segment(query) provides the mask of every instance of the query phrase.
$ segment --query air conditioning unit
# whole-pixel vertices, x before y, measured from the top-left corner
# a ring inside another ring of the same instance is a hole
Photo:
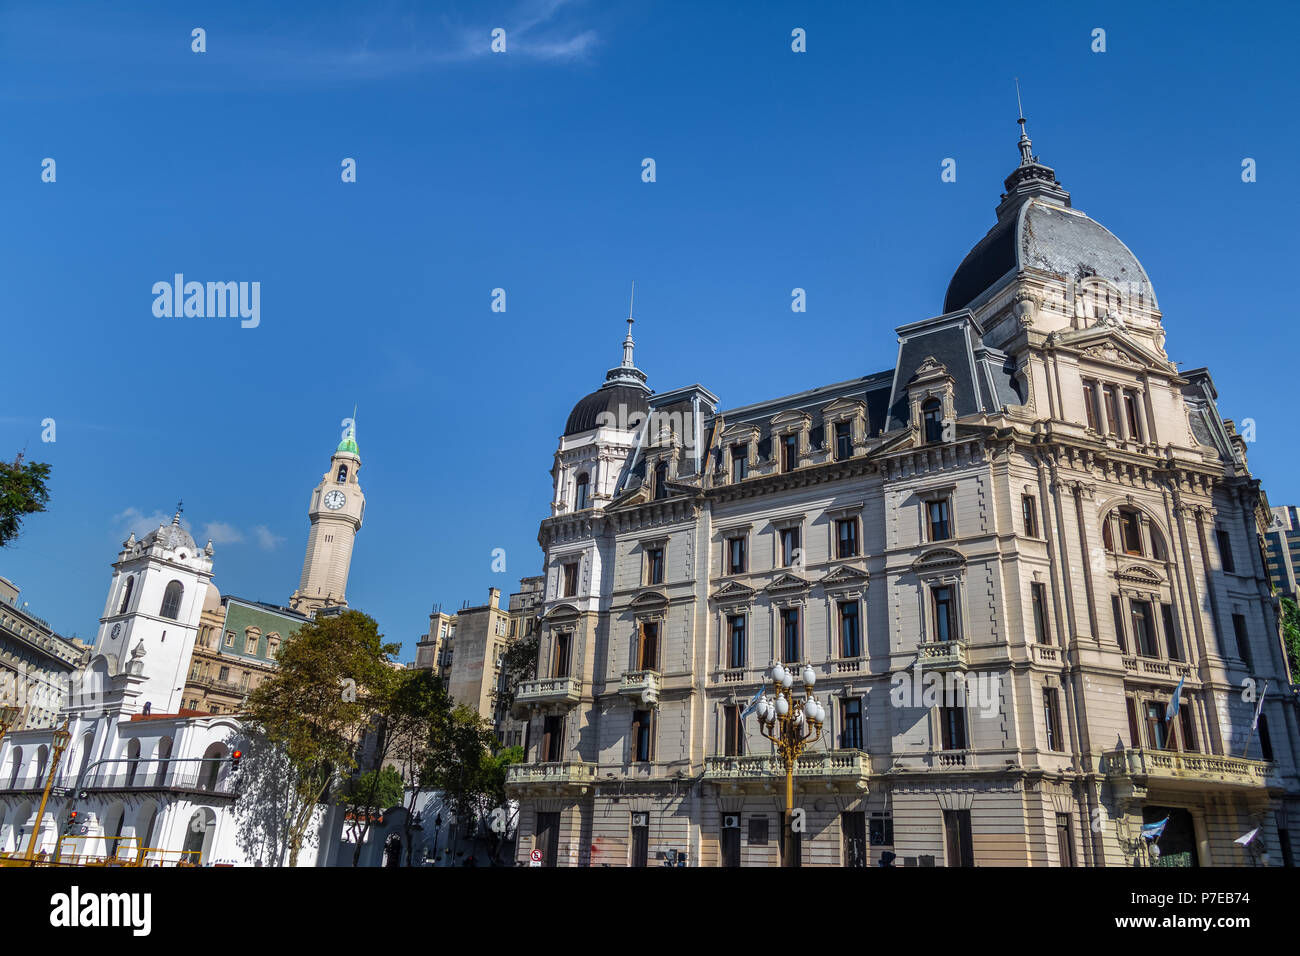
[[[722,818],[722,826],[726,829],[738,829],[740,826],[740,816],[737,814],[724,814]]]
[[[643,812],[632,813],[632,827],[644,827],[648,826],[648,813]]]

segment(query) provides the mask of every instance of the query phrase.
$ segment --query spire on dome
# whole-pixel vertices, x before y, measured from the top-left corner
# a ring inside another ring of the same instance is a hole
[[[628,329],[623,345],[623,349],[624,353],[622,365],[623,368],[635,368],[633,358],[634,340],[632,334],[632,326],[634,322],[633,313],[635,286],[635,282],[633,279],[629,309],[629,315],[627,319]]]
[[[344,452],[359,455],[359,451],[358,446],[355,440],[356,426],[356,407],[354,404],[354,412],[352,417],[342,439],[336,449],[336,452]]]
[[[177,509],[173,517],[171,524],[174,526],[180,526],[180,517],[183,512],[183,500],[178,500]]]
[[[627,325],[627,331],[623,344],[623,357],[621,365],[607,372],[605,385],[624,384],[636,385],[644,388],[647,376],[635,366],[634,357],[634,347],[635,343],[632,333],[635,285],[633,280]]]
[[[1027,134],[1026,123],[1017,78],[1016,85],[1020,132],[1018,143],[1020,163],[1004,181],[1005,192],[996,211],[999,220],[1010,211],[1017,210],[1030,199],[1036,197],[1057,205],[1070,206],[1070,195],[1060,185],[1052,168],[1040,163],[1039,158],[1032,153],[1032,142]]]

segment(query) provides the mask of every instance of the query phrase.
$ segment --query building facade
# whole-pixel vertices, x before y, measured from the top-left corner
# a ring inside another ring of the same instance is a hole
[[[1037,160],[1022,126],[1019,164],[1007,178],[994,225],[955,271],[940,316],[899,327],[894,368],[731,410],[700,384],[655,394],[634,362],[630,321],[622,364],[572,410],[555,457],[552,507],[538,534],[546,556],[538,679],[518,688],[515,713],[529,722],[528,762],[510,769],[510,792],[521,801],[519,862],[540,849],[544,865],[647,865],[684,858],[691,865],[872,865],[888,852],[902,865],[1152,865],[1141,824],[1164,820],[1163,865],[1290,864],[1300,815],[1296,712],[1262,545],[1271,515],[1232,423],[1222,418],[1207,370],[1180,371],[1166,353],[1164,322],[1146,271],[1119,239],[1077,209],[1051,169]],[[768,687],[773,663],[812,668],[826,723],[795,770],[794,816],[787,818],[783,769],[746,706]]]
[[[1273,517],[1266,539],[1267,566],[1275,590],[1279,597],[1284,597],[1297,600],[1297,569],[1300,565],[1300,516],[1295,505],[1273,508]]]
[[[210,585],[205,601],[183,695],[184,709],[213,714],[240,714],[247,695],[275,672],[281,647],[309,618],[288,608],[221,595]]]
[[[52,726],[70,679],[89,659],[89,649],[80,640],[64,638],[56,633],[45,620],[31,613],[19,598],[20,588],[0,576],[0,706],[18,706],[22,711],[14,729]]]

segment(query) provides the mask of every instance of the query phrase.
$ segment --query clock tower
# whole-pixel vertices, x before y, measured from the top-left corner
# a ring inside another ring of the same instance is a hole
[[[355,436],[355,422],[350,424],[331,459],[330,467],[312,493],[309,509],[310,531],[299,587],[291,597],[291,608],[309,615],[321,607],[346,606],[345,594],[355,534],[363,522],[365,501],[357,478],[361,463]]]

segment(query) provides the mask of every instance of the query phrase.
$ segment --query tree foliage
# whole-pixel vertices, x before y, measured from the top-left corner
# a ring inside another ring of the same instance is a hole
[[[1288,598],[1281,598],[1281,613],[1282,632],[1288,659],[1292,684],[1300,685],[1300,608],[1295,600]]]
[[[509,643],[503,655],[502,666],[503,681],[500,689],[493,691],[494,702],[500,707],[508,711],[512,707],[519,682],[536,679],[540,640],[540,630],[533,631]]]
[[[47,484],[51,466],[47,463],[25,462],[23,453],[19,453],[13,462],[0,462],[0,548],[9,543],[20,535],[22,519],[27,515],[44,511],[49,499]]]
[[[287,814],[291,866],[296,865],[300,849],[320,803],[324,802],[336,775],[346,774],[357,766],[355,755],[360,738],[388,708],[399,672],[388,666],[388,656],[398,651],[398,645],[384,643],[373,618],[352,610],[306,623],[283,646],[277,672],[252,692],[247,700],[246,721],[250,733],[261,733],[284,753],[293,779],[294,802]]]

